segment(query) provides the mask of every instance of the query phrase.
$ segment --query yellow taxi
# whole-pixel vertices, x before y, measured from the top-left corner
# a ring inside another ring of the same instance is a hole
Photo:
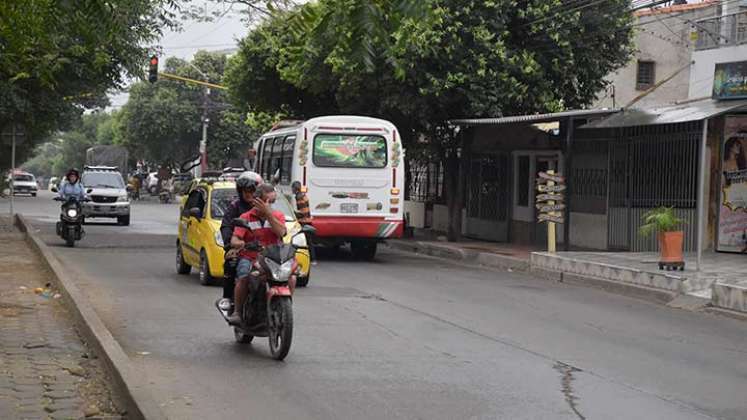
[[[176,256],[176,269],[179,274],[189,274],[193,266],[198,270],[201,284],[208,285],[221,281],[223,277],[224,247],[220,227],[224,212],[237,196],[234,181],[203,179],[192,184],[188,193],[181,200]],[[307,246],[305,235],[292,236],[302,229],[297,220],[292,206],[283,194],[279,193],[272,207],[285,215],[287,231],[284,241],[302,247]],[[298,249],[295,254],[299,267],[297,282],[298,287],[304,287],[308,284],[310,273],[310,255],[308,249]]]

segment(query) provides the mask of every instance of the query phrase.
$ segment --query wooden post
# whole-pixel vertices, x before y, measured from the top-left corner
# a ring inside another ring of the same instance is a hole
[[[547,231],[548,245],[548,252],[552,253],[556,253],[556,225],[553,221],[548,221],[547,224],[548,233]],[[555,185],[555,182],[551,180],[548,180],[547,185],[551,187]],[[552,170],[548,170],[547,173],[550,175],[554,175],[556,171]],[[551,200],[547,203],[554,206],[555,200]],[[550,215],[556,216],[556,212],[550,212]]]

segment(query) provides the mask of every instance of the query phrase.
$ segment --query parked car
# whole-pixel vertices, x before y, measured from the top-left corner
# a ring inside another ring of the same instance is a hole
[[[116,167],[91,166],[86,166],[81,177],[81,183],[86,189],[91,201],[83,204],[83,213],[86,218],[93,217],[97,217],[116,218],[119,224],[125,226],[130,225],[130,201],[127,192],[125,183],[120,173]]]
[[[34,175],[30,173],[21,171],[14,171],[13,174],[13,195],[23,194],[27,194],[33,197],[36,197],[38,190],[38,185],[36,179]],[[10,175],[8,178],[8,183],[10,180]]]
[[[209,178],[197,182],[187,195],[183,197],[180,207],[180,218],[177,243],[177,271],[186,275],[193,267],[198,268],[201,283],[206,286],[223,277],[224,246],[220,232],[221,221],[225,210],[236,197],[235,183],[231,181],[214,181]],[[306,237],[300,234],[293,239],[293,235],[302,229],[296,218],[292,206],[282,194],[278,194],[277,199],[272,207],[284,214],[286,219],[287,234],[283,240],[287,243],[293,242],[299,246],[306,246]],[[298,249],[295,255],[300,268],[296,284],[300,287],[307,285],[310,277],[310,255],[308,249]]]

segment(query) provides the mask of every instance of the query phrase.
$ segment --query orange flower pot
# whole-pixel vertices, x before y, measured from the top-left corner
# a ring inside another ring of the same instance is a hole
[[[683,256],[684,231],[674,231],[672,232],[660,232],[658,235],[658,239],[660,251],[660,263],[679,263],[684,261]]]

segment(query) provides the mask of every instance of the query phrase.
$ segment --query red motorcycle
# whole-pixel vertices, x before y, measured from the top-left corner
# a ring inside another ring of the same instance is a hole
[[[271,355],[275,360],[283,360],[289,352],[292,340],[293,330],[292,294],[290,283],[294,285],[299,268],[295,258],[296,250],[302,248],[291,244],[282,244],[262,247],[256,242],[252,242],[245,245],[245,249],[259,252],[250,275],[258,276],[260,285],[253,298],[251,305],[248,300],[241,310],[241,325],[233,325],[236,341],[240,343],[251,343],[254,337],[268,337]],[[312,226],[305,226],[295,235],[312,234],[316,231]],[[250,226],[245,220],[238,218],[234,220],[234,226],[239,226],[251,230]],[[228,312],[221,309],[216,300],[216,306],[223,317],[228,323]]]

